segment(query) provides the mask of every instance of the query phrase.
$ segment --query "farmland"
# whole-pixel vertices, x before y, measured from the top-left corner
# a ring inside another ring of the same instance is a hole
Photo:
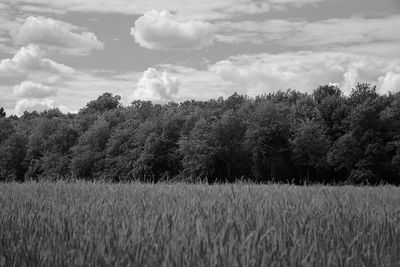
[[[392,186],[366,187],[355,187],[351,186],[335,187],[315,185],[311,186],[237,184],[225,185],[185,184],[145,184],[139,183],[117,184],[78,182],[32,183],[0,183],[0,266],[87,266],[91,265],[102,266],[400,266],[400,189]]]

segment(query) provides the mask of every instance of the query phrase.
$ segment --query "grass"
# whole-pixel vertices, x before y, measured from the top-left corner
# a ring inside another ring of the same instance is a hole
[[[400,266],[400,189],[392,186],[370,187],[338,187],[316,186],[301,187],[286,185],[257,185],[241,184],[229,185],[147,184],[110,184],[79,182],[71,183],[50,183],[0,184],[0,266],[309,266]]]

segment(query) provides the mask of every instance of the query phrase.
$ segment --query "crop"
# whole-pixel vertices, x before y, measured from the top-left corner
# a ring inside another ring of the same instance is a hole
[[[185,184],[143,184],[139,183],[117,184],[79,182],[35,183],[0,183],[0,266],[400,266],[400,189],[392,186],[366,187],[346,187],[310,186],[237,184],[225,185]]]

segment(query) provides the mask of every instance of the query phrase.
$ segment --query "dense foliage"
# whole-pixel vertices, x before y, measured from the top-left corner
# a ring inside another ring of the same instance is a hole
[[[340,89],[334,86],[321,86],[310,95],[291,90],[278,92],[253,98],[236,94],[224,99],[204,101],[190,101],[160,105],[142,101],[135,101],[126,107],[121,105],[120,97],[107,93],[90,102],[76,114],[64,114],[56,109],[43,112],[26,112],[20,117],[12,116],[6,117],[2,108],[0,114],[0,180],[16,180],[77,178],[95,180],[122,181],[140,180],[145,181],[178,180],[234,181],[238,179],[245,179],[259,182],[276,181],[301,183],[308,182],[336,183],[343,182],[374,184],[384,182],[400,184],[400,93],[384,95],[377,94],[375,87],[368,84],[358,84],[348,96],[344,96]]]
[[[347,186],[343,187],[314,186],[230,184],[218,185],[177,183],[169,184],[127,183],[115,184],[83,182],[69,183],[63,181],[54,183],[0,183],[0,266],[223,266],[400,266],[400,232],[399,213],[400,189],[392,186],[364,187]]]

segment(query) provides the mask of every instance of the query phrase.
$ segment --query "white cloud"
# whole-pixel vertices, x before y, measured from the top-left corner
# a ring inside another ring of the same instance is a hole
[[[343,87],[345,90],[349,90],[354,87],[355,84],[357,84],[357,82],[361,82],[360,80],[360,76],[357,68],[353,67],[349,67],[347,71],[343,74],[343,81],[341,86],[339,87]]]
[[[63,0],[1,0],[6,4],[18,5],[29,6],[30,10],[47,8],[52,13],[73,11],[77,12],[118,13],[132,15],[138,15],[152,9],[165,9],[173,11],[179,14],[179,16],[191,19],[218,19],[225,18],[234,14],[225,11],[230,7],[239,5],[244,6],[250,6],[261,1],[258,0],[170,0],[116,0],[111,1],[87,0],[71,0],[67,1]],[[314,4],[325,0],[265,0],[261,2],[269,3],[276,8],[296,7],[306,4]],[[236,11],[240,14],[246,12],[246,9]],[[252,12],[255,10],[250,8],[249,11]]]
[[[398,84],[400,72],[400,60],[378,57],[336,52],[290,52],[278,54],[264,54],[235,56],[210,66],[209,69],[216,72],[224,79],[233,83],[242,88],[247,88],[250,95],[256,95],[275,91],[279,89],[285,89],[290,88],[310,93],[319,85],[327,84],[331,82],[336,82],[340,85],[344,92],[348,92],[355,86],[356,82],[369,82],[385,89],[389,87],[392,92],[399,90]]]
[[[307,23],[297,26],[295,31],[290,33],[290,37],[283,42],[293,46],[306,46],[318,48],[324,47],[329,48],[348,47],[354,51],[356,51],[358,46],[367,44],[382,43],[386,43],[386,45],[395,44],[398,46],[400,45],[400,31],[398,25],[400,25],[400,15],[380,18],[366,18],[354,17],[346,19],[330,19],[322,21]],[[369,53],[379,54],[379,51],[370,50]],[[388,50],[383,52],[384,53],[388,54]]]
[[[173,100],[178,91],[180,84],[178,77],[166,71],[159,71],[153,68],[148,68],[143,74],[142,78],[138,81],[136,90],[131,97],[132,100],[140,99],[141,100],[149,100],[158,103],[164,103]]]
[[[224,11],[229,13],[244,14],[257,14],[267,12],[272,8],[271,4],[267,1],[263,2],[245,2],[234,5],[227,7]]]
[[[15,114],[19,116],[23,114],[25,110],[26,111],[31,112],[35,111],[39,112],[50,109],[55,108],[54,101],[50,99],[43,99],[27,98],[18,100],[15,107]]]
[[[51,8],[39,5],[21,5],[19,8],[20,10],[31,13],[39,13],[43,14],[44,13],[49,14],[49,13],[53,14],[62,15],[66,13],[67,12],[64,8],[64,10],[53,8]]]
[[[18,45],[38,44],[44,46],[49,49],[69,54],[80,55],[87,55],[93,50],[100,50],[104,48],[104,44],[98,40],[94,34],[90,32],[77,33],[72,31],[79,29],[71,24],[49,18],[38,16],[40,17],[29,16],[19,28],[10,32],[14,42]]]
[[[38,98],[36,99],[44,98],[52,96],[55,96],[57,91],[55,88],[48,86],[44,85],[41,83],[28,80],[26,80],[21,83],[20,84],[15,86],[13,90],[15,95],[19,97],[28,98]]]
[[[61,103],[71,110],[79,110],[88,102],[105,92],[109,92],[121,96],[121,100],[124,105],[128,105],[134,100],[140,99],[154,101],[157,103],[166,103],[170,101],[181,101],[194,99],[205,100],[222,96],[228,96],[232,94],[233,90],[238,90],[236,85],[228,81],[224,80],[214,72],[181,66],[169,65],[159,65],[154,75],[150,75],[152,71],[138,72],[110,72],[106,74],[104,71],[76,71],[73,76],[73,79],[68,79],[57,83],[58,90],[55,99],[56,103]],[[167,73],[163,77],[163,72]],[[82,90],[77,90],[77,88],[82,88]],[[140,86],[138,85],[141,79]]]
[[[44,52],[36,45],[29,45],[25,47],[21,47],[20,49],[12,58],[4,59],[0,61],[0,76],[13,76],[27,73],[36,72],[47,72],[55,74],[73,73],[73,69],[69,67],[62,64],[57,63],[51,60],[44,57]]]
[[[174,100],[178,101],[193,100],[208,100],[212,98],[225,97],[229,96],[235,91],[241,94],[246,92],[244,89],[239,87],[235,84],[230,81],[222,79],[218,74],[213,71],[197,69],[183,66],[169,65],[170,64],[159,66],[168,72],[177,73],[179,76],[180,86],[179,90],[179,94],[174,97]]]
[[[391,71],[388,72],[384,75],[378,78],[379,88],[378,87],[379,92],[384,94],[390,91],[391,92],[400,92],[400,70],[399,68],[397,72]]]
[[[354,52],[358,52],[360,47],[363,53],[391,56],[392,55],[398,55],[400,44],[400,31],[398,25],[400,25],[400,15],[387,16],[389,17],[373,18],[352,17],[350,18],[340,19],[336,18],[310,22],[303,20],[292,21],[279,19],[259,21],[222,22],[215,25],[218,31],[217,40],[229,43],[246,43],[250,42],[258,44],[265,43],[283,45],[290,47],[298,47],[322,50],[336,50]]]
[[[166,10],[162,11],[153,10],[146,13],[135,21],[135,27],[131,29],[131,33],[134,37],[136,42],[142,46],[150,49],[163,50],[190,49],[197,49],[211,44],[213,37],[213,28],[211,24],[199,20],[179,21]]]

